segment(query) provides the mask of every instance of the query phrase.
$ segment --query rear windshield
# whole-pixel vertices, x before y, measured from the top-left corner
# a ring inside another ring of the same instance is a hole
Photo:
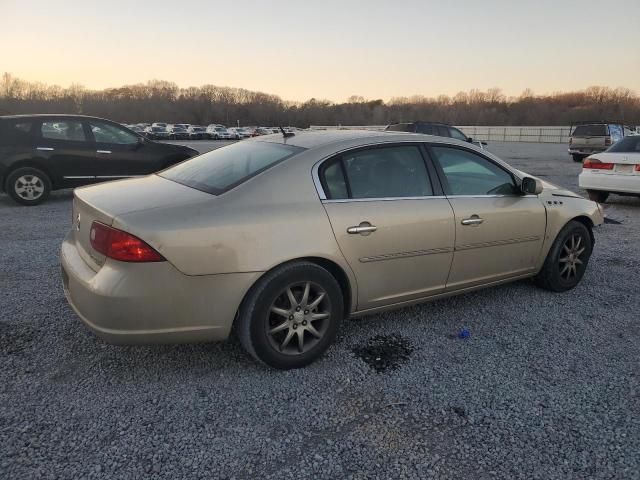
[[[640,136],[628,136],[615,143],[605,151],[616,153],[636,153],[640,152]]]
[[[608,136],[608,129],[606,124],[590,124],[588,125],[580,125],[575,128],[571,136],[577,137],[596,136]]]
[[[199,190],[216,195],[220,194],[242,183],[248,179],[264,171],[278,163],[304,150],[303,148],[280,144],[252,141],[245,141],[211,151],[179,164],[158,174],[162,177]]]

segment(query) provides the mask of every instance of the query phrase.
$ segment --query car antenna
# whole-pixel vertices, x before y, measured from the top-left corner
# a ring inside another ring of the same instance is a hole
[[[280,131],[281,131],[284,138],[286,138],[291,137],[296,135],[292,132],[286,132],[282,126],[279,126]]]

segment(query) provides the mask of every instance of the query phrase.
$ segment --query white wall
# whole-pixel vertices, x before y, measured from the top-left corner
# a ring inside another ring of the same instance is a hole
[[[568,143],[570,130],[570,126],[458,126],[466,135],[476,140],[489,141],[524,142],[547,143]],[[357,129],[362,129],[380,131],[385,129],[387,125],[351,126],[319,126],[311,125],[310,130]]]

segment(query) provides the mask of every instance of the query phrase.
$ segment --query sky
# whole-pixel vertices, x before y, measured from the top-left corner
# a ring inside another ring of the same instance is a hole
[[[585,89],[589,86],[627,87],[640,92],[640,1],[567,0],[405,1],[351,0],[243,0],[239,1],[195,0],[0,0],[0,70],[22,79],[64,86],[76,83],[92,89],[121,86],[156,79],[172,81],[183,87],[208,84],[243,88],[275,94],[286,100],[301,101],[312,98],[342,101],[355,94],[370,99],[418,95],[431,96],[498,87],[507,95],[518,95],[528,87],[538,94]]]

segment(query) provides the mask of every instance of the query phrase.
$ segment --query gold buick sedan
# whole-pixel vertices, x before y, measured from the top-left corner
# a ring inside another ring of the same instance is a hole
[[[529,277],[548,290],[559,292],[574,288],[583,277],[594,245],[593,228],[604,221],[598,204],[516,170],[488,152],[449,138],[392,132],[334,131],[261,136],[209,152],[152,175],[75,189],[73,205],[73,224],[60,249],[64,288],[69,303],[92,332],[115,344],[223,340],[233,328],[245,349],[258,361],[281,370],[305,366],[322,355],[334,340],[342,319],[409,305]]]

